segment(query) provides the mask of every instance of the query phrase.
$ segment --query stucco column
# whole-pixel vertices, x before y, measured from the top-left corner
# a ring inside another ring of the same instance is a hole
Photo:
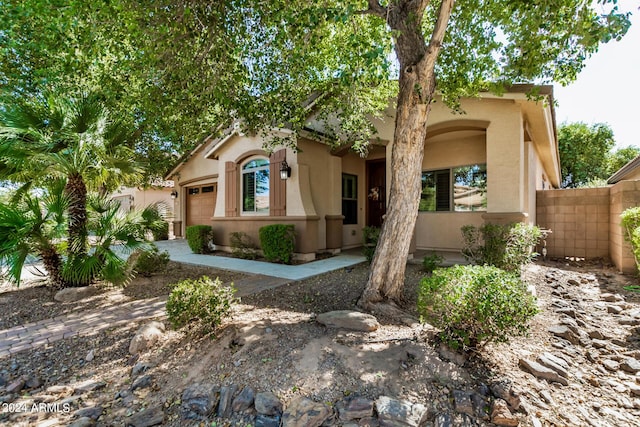
[[[524,212],[525,181],[524,176],[524,134],[522,117],[518,108],[515,104],[512,110],[506,111],[504,115],[492,121],[486,131],[487,163],[487,213],[509,213]]]

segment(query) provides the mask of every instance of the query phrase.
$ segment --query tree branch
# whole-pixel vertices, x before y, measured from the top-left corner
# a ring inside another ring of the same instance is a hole
[[[383,7],[378,0],[368,0],[368,9],[361,11],[356,12],[356,14],[368,14],[380,17],[386,21],[387,11],[388,13],[387,7]]]
[[[443,0],[438,11],[438,15],[426,53],[420,61],[419,65],[421,69],[430,69],[434,66],[442,44],[455,1],[456,0]]]

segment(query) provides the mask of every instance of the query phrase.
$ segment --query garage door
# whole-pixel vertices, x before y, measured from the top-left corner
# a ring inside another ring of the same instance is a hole
[[[211,225],[211,219],[214,213],[217,194],[217,184],[214,183],[200,186],[188,187],[186,193],[187,193],[186,214],[186,225]]]

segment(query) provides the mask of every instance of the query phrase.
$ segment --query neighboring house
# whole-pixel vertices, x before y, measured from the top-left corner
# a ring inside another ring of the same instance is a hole
[[[174,185],[173,181],[158,181],[148,188],[128,187],[122,187],[111,194],[111,198],[119,202],[121,211],[127,212],[137,208],[144,208],[150,205],[157,205],[162,216],[173,221],[174,204],[174,200],[178,193],[171,194],[174,190]]]
[[[640,156],[638,156],[630,161],[617,171],[607,180],[607,184],[615,184],[621,181],[640,180]]]
[[[242,230],[258,242],[258,229],[266,224],[279,223],[294,224],[297,235],[296,250],[301,258],[310,259],[319,251],[336,251],[361,245],[363,226],[381,226],[386,211],[391,163],[391,145],[394,129],[394,111],[390,108],[383,120],[374,120],[378,134],[365,159],[347,149],[332,149],[315,138],[316,131],[297,135],[298,150],[283,148],[268,156],[262,148],[262,137],[240,134],[233,126],[216,138],[208,138],[188,155],[166,178],[175,180],[179,195],[176,201],[176,235],[192,224],[207,224],[213,226],[215,243],[224,248],[229,247],[229,233]],[[462,244],[460,228],[467,224],[520,221],[535,223],[536,190],[558,187],[561,180],[551,86],[539,87],[544,102],[531,100],[525,94],[532,86],[516,86],[502,96],[483,94],[477,98],[462,100],[463,115],[454,113],[441,102],[434,103],[431,110],[422,169],[422,195],[412,248],[451,251],[458,251]],[[278,129],[274,133],[290,137],[290,130]],[[290,167],[290,174],[281,179],[282,167]],[[321,130],[310,120],[310,128]]]

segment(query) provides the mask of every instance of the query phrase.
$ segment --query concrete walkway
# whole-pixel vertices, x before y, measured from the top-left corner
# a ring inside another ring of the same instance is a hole
[[[222,269],[282,278],[292,280],[300,280],[317,275],[351,266],[365,261],[364,256],[351,253],[342,253],[326,259],[299,265],[288,265],[219,256],[195,254],[191,252],[185,240],[177,240],[158,241],[156,244],[161,251],[167,251],[170,255],[170,260],[191,264],[207,266]]]
[[[108,328],[141,321],[147,319],[166,316],[165,307],[167,297],[149,299],[132,301],[107,308],[79,312],[31,323],[0,331],[0,360],[18,352],[37,348],[69,337],[94,335]],[[168,251],[171,260],[190,264],[207,266],[246,273],[250,276],[234,283],[238,291],[236,295],[240,297],[256,293],[288,283],[357,264],[364,261],[364,257],[351,254],[343,254],[323,260],[296,266],[284,265],[225,257],[192,254],[184,240],[157,242],[159,249]]]

